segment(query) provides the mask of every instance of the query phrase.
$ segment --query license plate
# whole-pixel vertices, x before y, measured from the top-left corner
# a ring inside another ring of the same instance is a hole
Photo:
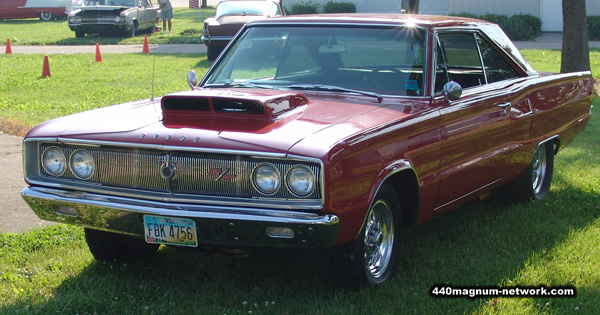
[[[197,237],[195,223],[193,220],[180,218],[156,216],[144,215],[145,238],[147,243],[175,245],[197,247]]]

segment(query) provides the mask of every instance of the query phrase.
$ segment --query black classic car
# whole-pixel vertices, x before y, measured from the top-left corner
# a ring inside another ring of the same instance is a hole
[[[74,31],[77,38],[81,38],[88,34],[92,34],[111,35],[117,33],[123,34],[132,37],[140,30],[153,30],[157,21],[159,7],[151,2],[151,0],[90,0],[85,2],[83,6],[79,7],[69,12],[68,21],[69,28]]]

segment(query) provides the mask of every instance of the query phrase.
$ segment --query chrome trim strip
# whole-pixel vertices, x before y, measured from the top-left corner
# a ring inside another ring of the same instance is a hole
[[[214,153],[244,155],[260,157],[281,158],[286,158],[286,153],[274,153],[255,151],[231,150],[208,148],[163,145],[119,142],[113,142],[89,140],[71,139],[64,137],[60,137],[52,140],[67,145],[71,144],[74,145],[94,145],[101,146],[105,145],[131,148],[132,147],[144,149],[151,149],[165,151],[180,151],[191,152]],[[31,138],[26,141],[42,141],[35,138]]]
[[[414,173],[417,179],[417,183],[419,183],[419,180],[417,172],[414,169],[410,161],[403,159],[404,160],[399,160],[389,165],[399,164],[403,164],[407,165],[391,172],[386,175],[381,181],[375,192],[372,196],[368,207],[365,212],[365,216],[362,223],[361,228],[356,235],[355,239],[359,237],[360,233],[366,222],[368,213],[375,201],[375,197],[379,192],[384,183],[392,176],[399,173],[403,171],[410,170]]]

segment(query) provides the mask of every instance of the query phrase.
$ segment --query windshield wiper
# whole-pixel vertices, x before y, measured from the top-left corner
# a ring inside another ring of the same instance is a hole
[[[203,87],[208,88],[227,88],[231,87],[246,88],[251,88],[272,89],[276,89],[275,87],[270,85],[266,85],[256,84],[248,82],[223,82],[219,83],[212,83],[203,85]]]
[[[337,86],[327,85],[302,84],[301,84],[295,85],[290,85],[286,87],[290,89],[303,90],[326,91],[331,92],[354,93],[366,96],[369,96],[377,98],[378,102],[381,103],[383,99],[382,95],[377,93],[365,91],[355,90]]]

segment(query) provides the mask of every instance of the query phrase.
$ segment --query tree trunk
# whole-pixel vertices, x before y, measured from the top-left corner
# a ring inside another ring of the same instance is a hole
[[[588,40],[588,29],[586,15],[586,9],[585,0],[562,0],[563,24],[563,37],[561,59],[561,73],[590,70],[589,49]]]
[[[202,0],[201,3],[201,8],[206,9],[208,7],[207,4],[207,0]]]
[[[409,3],[408,10],[407,10],[409,14],[418,14],[419,8],[419,0],[409,0]]]

